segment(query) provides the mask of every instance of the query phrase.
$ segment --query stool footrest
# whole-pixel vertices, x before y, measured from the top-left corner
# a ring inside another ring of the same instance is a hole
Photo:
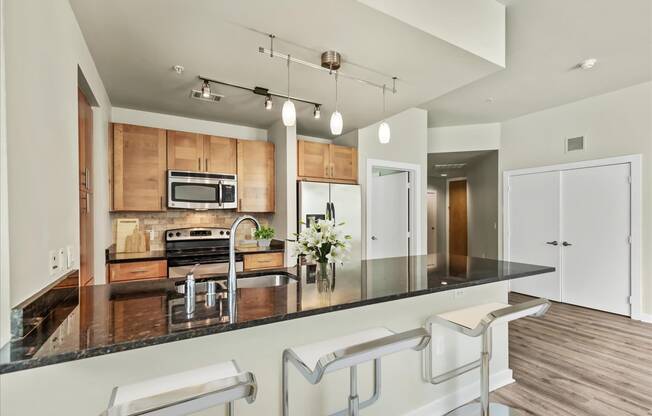
[[[473,402],[462,406],[444,415],[445,416],[483,416],[482,407],[479,402]],[[498,403],[490,403],[489,407],[490,415],[493,416],[519,416],[519,413],[514,409],[508,406]]]

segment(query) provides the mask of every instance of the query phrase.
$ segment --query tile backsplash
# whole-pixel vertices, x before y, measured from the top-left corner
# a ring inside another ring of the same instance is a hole
[[[164,232],[168,229],[195,227],[217,227],[230,228],[234,220],[241,214],[231,210],[199,211],[173,210],[164,212],[151,212],[111,213],[113,239],[113,243],[115,243],[117,219],[128,218],[137,218],[140,222],[140,227],[150,235],[150,250],[161,250],[165,248]],[[239,228],[236,237],[238,241],[244,239],[249,239],[253,225],[249,222],[243,222]],[[271,214],[255,214],[254,216],[262,224],[268,225],[271,220]]]

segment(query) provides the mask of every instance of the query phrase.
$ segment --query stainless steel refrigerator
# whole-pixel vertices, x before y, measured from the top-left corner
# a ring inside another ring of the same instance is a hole
[[[361,194],[359,185],[336,184],[316,182],[309,182],[299,181],[297,194],[299,223],[297,228],[299,232],[312,221],[325,218],[329,216],[335,219],[335,223],[343,223],[345,234],[352,236],[351,245],[350,261],[359,261],[361,257]]]

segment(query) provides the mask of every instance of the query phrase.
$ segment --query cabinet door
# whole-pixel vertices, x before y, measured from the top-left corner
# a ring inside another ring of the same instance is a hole
[[[330,178],[330,149],[328,144],[299,140],[298,143],[298,176],[306,178]]]
[[[357,181],[358,166],[357,163],[357,149],[350,147],[335,145],[330,145],[331,178],[349,181]]]
[[[204,158],[204,136],[200,134],[175,131],[167,131],[167,161],[168,169],[186,171],[205,171]]]
[[[164,202],[166,177],[166,130],[122,124],[115,124],[113,142],[113,181],[114,185],[113,200],[113,211],[164,211],[166,206]]]
[[[238,199],[238,212],[273,212],[275,208],[275,149],[273,143],[260,141],[246,140],[238,140],[237,151]]]
[[[237,168],[237,141],[234,139],[212,136],[205,136],[204,143],[204,166],[207,172],[215,173],[236,174]]]

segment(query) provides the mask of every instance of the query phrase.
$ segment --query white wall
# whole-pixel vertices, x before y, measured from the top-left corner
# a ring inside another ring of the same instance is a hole
[[[276,238],[281,239],[294,238],[293,234],[297,231],[297,192],[296,188],[297,172],[297,143],[296,126],[286,127],[280,119],[268,131],[269,141],[275,143],[275,167],[276,171],[275,202],[275,210],[271,224],[276,229]],[[296,264],[296,258],[292,258],[292,250],[286,250],[286,265]]]
[[[112,108],[112,116],[111,120],[116,123],[134,124],[134,125],[206,134],[240,139],[267,140],[267,130],[239,125],[190,118],[158,113],[149,112],[117,107]]]
[[[9,213],[9,238],[11,246],[10,283],[10,303],[15,305],[49,284],[61,275],[50,276],[48,266],[48,250],[70,246],[74,247],[75,267],[79,264],[79,227],[77,93],[77,66],[81,68],[100,105],[100,111],[94,111],[95,145],[101,147],[107,140],[110,103],[74,15],[67,0],[6,0],[6,82]],[[95,183],[95,192],[105,192],[102,188],[105,184]],[[94,200],[96,212],[109,207],[100,207]]]
[[[498,65],[505,66],[505,5],[493,0],[412,0],[407,2],[400,0],[358,0],[361,2],[401,21],[477,55]]]
[[[367,159],[374,159],[415,164],[421,166],[421,189],[415,191],[422,195],[419,210],[420,224],[415,224],[415,230],[421,230],[420,236],[421,254],[425,254],[427,250],[427,233],[423,232],[426,228],[427,217],[426,213],[427,207],[427,111],[416,108],[412,108],[386,119],[391,129],[391,141],[387,144],[381,144],[378,140],[378,123],[358,130],[357,136],[359,160],[359,182],[361,186],[363,211],[362,220],[362,249],[363,257],[366,256],[366,222],[367,164]]]
[[[436,127],[428,129],[428,153],[442,153],[468,151],[491,150],[499,149],[500,145],[501,127],[501,123],[487,123],[481,124],[456,126]]]
[[[643,257],[642,272],[643,312],[652,315],[652,240],[652,81],[605,94],[521,117],[503,123],[501,141],[501,171],[547,165],[633,154],[643,154],[643,201],[642,214]],[[564,153],[564,137],[586,136],[586,150],[578,152]]]
[[[9,341],[11,332],[10,323],[10,312],[11,307],[10,294],[10,271],[9,248],[8,217],[7,145],[6,128],[6,93],[5,70],[5,0],[0,0],[0,347]]]
[[[498,222],[499,202],[498,197],[499,193],[498,152],[493,151],[488,154],[475,158],[469,164],[466,172],[468,192],[468,252],[470,256],[498,259]]]

